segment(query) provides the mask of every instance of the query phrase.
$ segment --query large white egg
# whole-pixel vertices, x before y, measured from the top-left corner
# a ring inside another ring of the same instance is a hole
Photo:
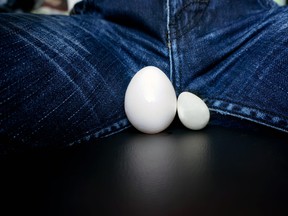
[[[179,95],[177,105],[178,115],[180,120],[183,124],[185,126],[190,129],[195,130],[199,130],[203,128],[208,124],[210,117],[210,113],[208,108],[204,101],[196,95],[189,92],[183,92]]]
[[[170,125],[174,118],[176,113],[177,105],[177,98],[172,84],[168,78],[159,68],[152,66],[147,66],[136,73],[130,82],[127,88],[125,96],[125,103],[124,105],[126,114],[128,119],[133,126],[140,131],[145,133],[152,134],[158,133],[166,129]]]

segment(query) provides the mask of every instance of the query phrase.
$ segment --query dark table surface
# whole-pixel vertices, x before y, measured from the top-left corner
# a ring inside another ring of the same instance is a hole
[[[201,131],[189,131],[182,127],[171,128],[163,133],[155,135],[145,135],[131,129],[104,139],[63,149],[40,149],[8,155],[0,158],[1,178],[1,208],[3,213],[5,208],[11,216],[14,212],[43,215],[215,215],[288,215],[288,138],[287,134],[271,131],[259,132],[223,128],[211,126]]]

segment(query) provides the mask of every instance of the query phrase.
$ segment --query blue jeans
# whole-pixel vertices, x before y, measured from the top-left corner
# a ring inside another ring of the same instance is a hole
[[[173,84],[178,95],[183,91],[193,92],[205,100],[212,114],[211,123],[225,126],[240,127],[252,122],[288,133],[288,7],[279,7],[271,0],[112,0],[85,0],[76,5],[70,16],[54,16],[27,14],[0,14],[0,110],[1,138],[20,145],[70,145],[110,135],[130,127],[123,108],[125,91],[130,80],[135,73],[144,66],[151,65],[158,67],[165,72]]]

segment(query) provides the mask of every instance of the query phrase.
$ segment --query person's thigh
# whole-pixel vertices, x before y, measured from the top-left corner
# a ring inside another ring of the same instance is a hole
[[[176,62],[179,69],[178,85],[181,92],[184,90],[194,92],[204,98],[212,113],[212,122],[223,125],[227,124],[231,124],[231,117],[236,117],[236,126],[246,125],[246,120],[288,132],[288,29],[288,11],[287,7],[281,7],[262,5],[252,5],[246,14],[239,7],[239,15],[229,18],[229,13],[234,14],[229,7],[215,10],[210,8],[210,4],[199,21],[191,31],[182,36],[175,39],[178,44],[178,53],[179,57]],[[216,13],[226,10],[227,18],[223,19],[223,15]],[[186,43],[189,39],[192,43]]]
[[[8,14],[0,14],[0,21],[0,109],[1,139],[5,138],[10,141],[26,145],[69,145],[82,140],[87,140],[112,134],[129,126],[123,107],[125,90],[132,76],[141,68],[148,65],[154,65],[169,73],[167,52],[164,44],[144,33],[99,19],[95,16],[85,15],[77,16],[47,16],[27,14],[22,15]]]

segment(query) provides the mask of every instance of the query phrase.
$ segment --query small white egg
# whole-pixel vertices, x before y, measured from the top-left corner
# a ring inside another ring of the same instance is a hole
[[[152,66],[147,66],[142,69],[136,73],[130,82],[126,90],[124,106],[127,117],[130,122],[134,127],[140,131],[145,133],[152,134],[158,133],[166,129],[170,125],[174,118],[176,114],[177,104],[177,99],[175,91],[172,84],[168,78],[159,68]]]
[[[189,92],[183,92],[179,95],[177,104],[178,114],[179,118],[183,125],[188,128],[194,130],[199,130],[203,128],[208,124],[210,117],[210,113],[208,108],[204,101],[194,94],[193,94]]]

